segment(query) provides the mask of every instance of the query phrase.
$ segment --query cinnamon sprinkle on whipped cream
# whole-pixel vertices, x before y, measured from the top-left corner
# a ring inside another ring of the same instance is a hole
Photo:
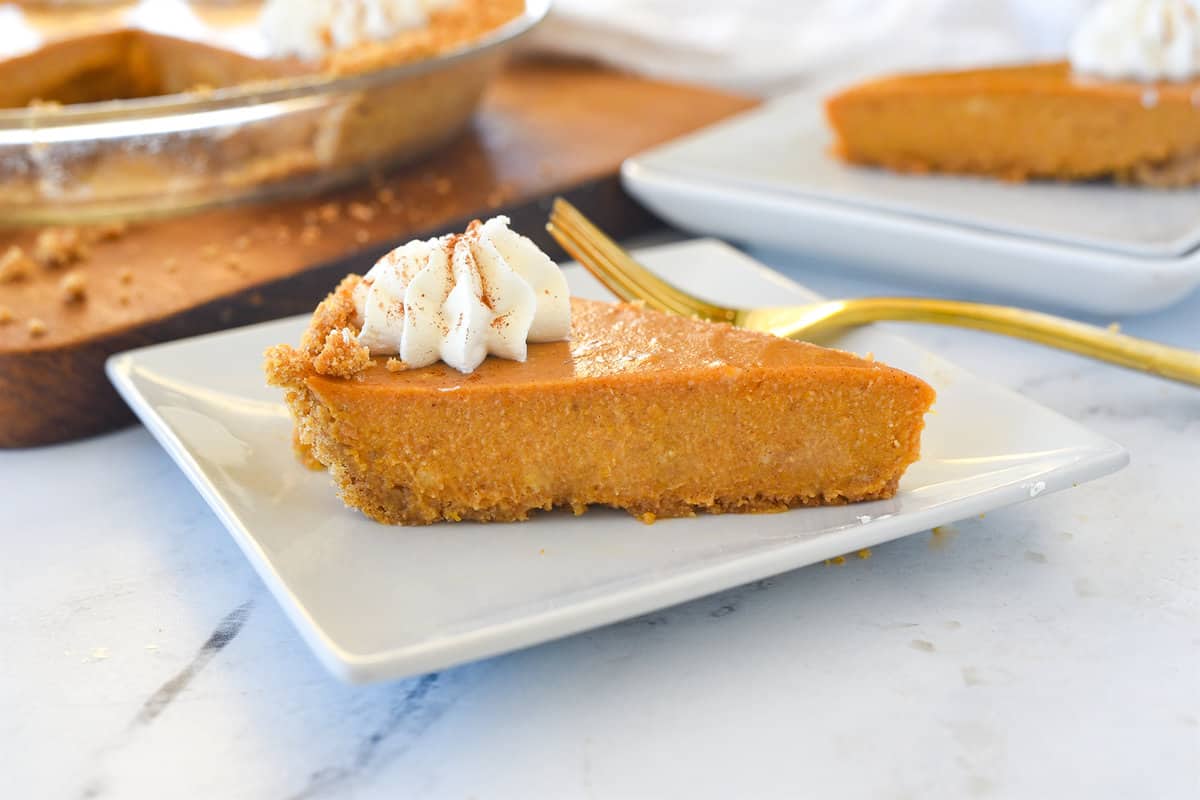
[[[499,216],[484,222],[474,221],[465,233],[406,244],[381,258],[356,287],[354,297],[359,344],[368,348],[371,355],[395,355],[411,369],[442,361],[461,372],[470,373],[489,355],[525,361],[528,343],[565,340],[570,334],[569,294],[565,278],[555,263],[529,239],[509,229],[507,217]]]

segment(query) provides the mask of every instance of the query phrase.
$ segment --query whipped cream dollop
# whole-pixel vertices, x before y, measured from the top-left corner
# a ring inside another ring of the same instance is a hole
[[[1183,81],[1200,75],[1200,0],[1105,0],[1085,20],[1072,39],[1069,56],[1074,71],[1109,79],[1131,79],[1143,81]]]
[[[268,0],[263,7],[260,19],[261,31],[274,55],[317,59],[333,51],[392,37],[405,30],[423,26],[428,22],[430,12],[453,4],[456,0]]]
[[[382,257],[358,285],[354,297],[360,332],[357,340],[375,355],[396,355],[411,368],[426,366],[440,360],[465,374],[473,371],[489,354],[518,361],[526,360],[527,343],[565,340],[570,334],[570,303],[566,279],[555,263],[529,239],[511,230],[507,217],[499,216],[482,223],[475,221],[464,234],[408,243]]]

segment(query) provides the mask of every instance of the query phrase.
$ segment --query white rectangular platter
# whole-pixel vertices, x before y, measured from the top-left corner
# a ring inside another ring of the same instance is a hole
[[[219,516],[321,661],[337,676],[356,683],[398,678],[525,647],[677,603],[1061,489],[1116,470],[1128,461],[1123,448],[1002,387],[996,386],[874,327],[858,330],[837,343],[847,350],[866,352],[927,379],[940,394],[924,436],[922,459],[909,470],[895,499],[841,507],[802,509],[780,514],[707,516],[643,524],[622,513],[600,509],[577,518],[569,513],[544,513],[525,523],[483,525],[464,523],[411,528],[381,526],[342,506],[325,474],[307,470],[296,461],[290,444],[291,424],[278,391],[263,385],[262,352],[273,343],[296,342],[307,320],[293,318],[114,355],[107,366],[114,384]],[[714,298],[747,306],[810,301],[814,295],[722,243],[701,240],[644,250],[643,260],[670,279]],[[566,270],[574,294],[602,298],[605,291],[576,266]]]

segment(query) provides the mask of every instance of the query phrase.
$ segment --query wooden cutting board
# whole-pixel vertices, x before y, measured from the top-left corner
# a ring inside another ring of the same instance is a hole
[[[548,199],[562,192],[618,238],[644,231],[660,224],[623,194],[616,175],[623,158],[749,107],[753,101],[700,88],[649,81],[583,63],[528,61],[512,65],[491,88],[470,129],[442,150],[423,161],[321,197],[220,209],[179,217],[130,224],[127,229],[102,235],[83,230],[86,254],[73,263],[53,269],[34,265],[26,278],[0,284],[0,448],[40,445],[99,433],[130,421],[132,417],[103,374],[107,356],[133,347],[309,311],[347,271],[365,271],[381,253],[406,240],[462,229],[471,218],[508,212],[517,228],[551,249],[542,232]],[[0,257],[15,245],[29,253],[36,249],[39,229],[0,230]]]

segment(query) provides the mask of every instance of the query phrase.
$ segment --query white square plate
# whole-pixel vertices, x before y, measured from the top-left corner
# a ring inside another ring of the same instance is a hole
[[[296,342],[308,319],[293,318],[127,352],[109,359],[108,372],[116,387],[212,506],[321,660],[338,676],[356,683],[396,678],[508,651],[626,618],[1057,490],[1114,471],[1128,462],[1123,448],[1006,389],[995,386],[878,329],[861,329],[837,343],[846,349],[867,352],[925,378],[940,394],[923,439],[923,455],[903,479],[898,496],[888,501],[760,515],[704,516],[645,525],[623,513],[599,509],[577,518],[566,512],[540,514],[529,522],[485,525],[464,523],[414,528],[383,527],[342,506],[325,474],[306,470],[295,460],[290,443],[291,425],[278,391],[263,385],[262,352],[273,343]],[[814,295],[720,242],[694,241],[642,251],[643,259],[666,276],[711,297],[748,306],[809,301]],[[566,270],[574,294],[602,298],[606,293],[576,266]]]
[[[929,280],[1000,291],[1011,296],[1101,313],[1136,313],[1167,306],[1200,285],[1200,189],[1162,191],[1104,184],[1014,183],[964,177],[904,175],[846,165],[829,154],[832,135],[821,113],[821,98],[806,92],[776,99],[765,106],[630,159],[624,166],[625,183],[632,193],[665,218],[689,230],[798,251]]]

